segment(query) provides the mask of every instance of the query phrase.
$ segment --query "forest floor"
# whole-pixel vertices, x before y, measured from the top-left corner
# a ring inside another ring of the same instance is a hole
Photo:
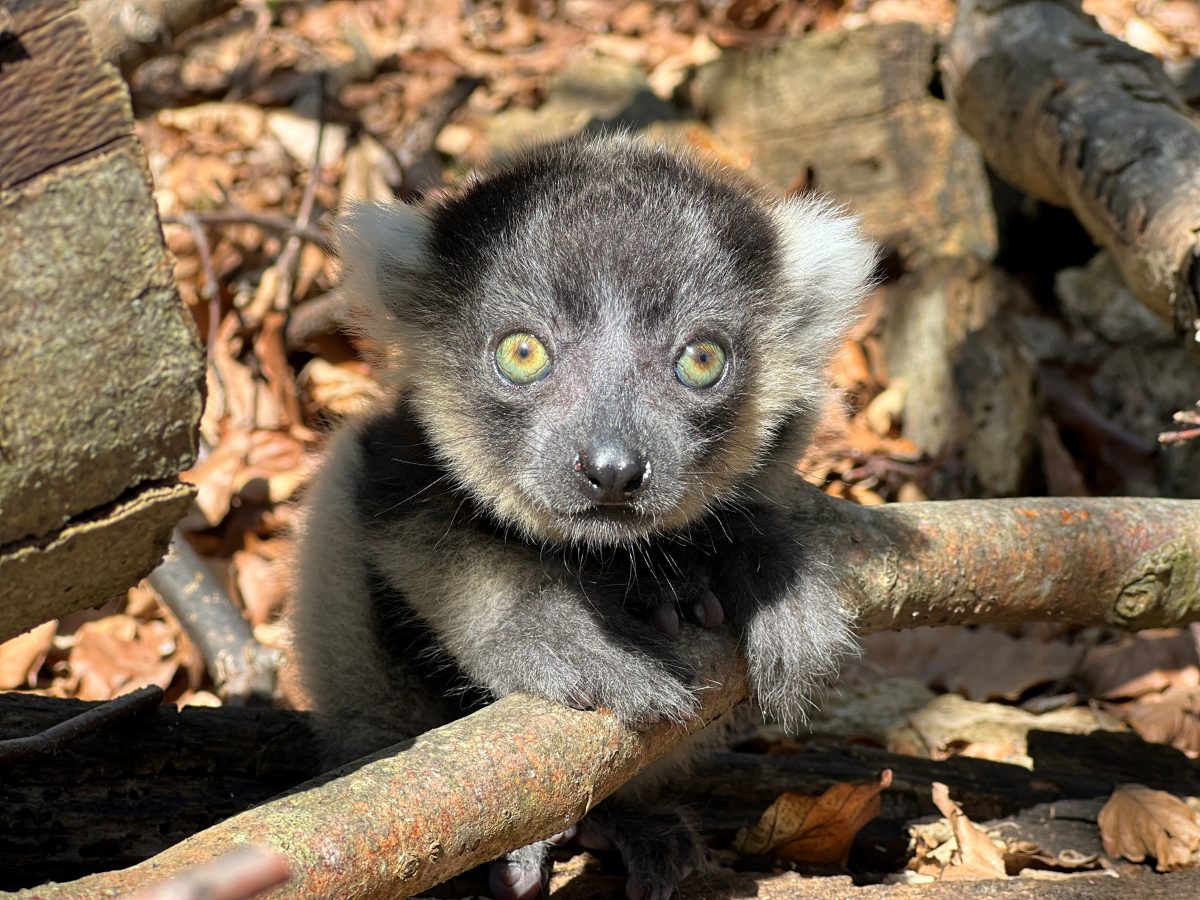
[[[910,21],[944,35],[953,20],[950,0],[664,2],[589,0],[463,4],[393,0],[315,3],[245,1],[235,12],[192,31],[133,76],[134,105],[182,295],[208,351],[208,400],[201,428],[202,458],[184,477],[199,487],[198,503],[183,528],[248,618],[259,641],[287,653],[288,574],[299,505],[330,427],[379,398],[362,348],[338,329],[337,264],[327,245],[328,227],[348,200],[419,197],[457,178],[510,139],[499,124],[555,111],[554,127],[569,130],[586,121],[563,105],[554,80],[580,59],[601,59],[614,71],[642,79],[660,103],[675,103],[694,69],[738,48],[768,48],[805,35]],[[1184,628],[1136,634],[1033,623],[1025,627],[922,629],[870,636],[807,735],[787,736],[767,727],[741,743],[742,751],[785,756],[816,744],[854,744],[927,759],[976,758],[1029,767],[1029,732],[1131,732],[1194,759],[1200,754],[1200,672],[1196,634]],[[0,689],[101,701],[155,683],[178,705],[220,704],[202,657],[145,582],[109,605],[47,624],[0,646]],[[879,324],[899,272],[892,272],[832,370],[844,400],[799,473],[832,494],[864,505],[956,497],[936,475],[957,448],[930,453],[904,433],[904,384],[889,378]],[[1152,821],[1161,797],[1121,796],[1104,841],[1045,852],[991,835],[1002,854],[949,852],[945,820],[913,825],[909,858],[893,873],[847,869],[858,880],[930,881],[957,867],[962,877],[1012,875],[1019,871],[1128,872],[1151,867],[1120,858],[1117,830],[1142,828],[1158,846],[1160,871],[1200,863],[1200,820],[1163,838]],[[1070,494],[1170,493],[1157,478],[1156,432],[1171,428],[1169,414],[1157,430],[1138,432],[1103,418],[1082,429],[1063,403],[1047,403],[1036,420],[1037,449],[1022,485],[1031,492]],[[1091,0],[1084,5],[1106,29],[1182,73],[1200,56],[1200,8],[1195,3]],[[759,831],[711,835],[717,860],[730,866],[811,867],[815,860],[800,837],[812,824],[812,802],[781,799],[783,806],[746,811],[751,820],[766,814]],[[1056,292],[1054,275],[1082,262],[1047,246],[1038,265],[1000,260],[1042,313],[1083,330]],[[696,131],[693,142],[736,166],[743,157],[709,136]],[[559,860],[555,886],[595,864],[587,856]],[[285,670],[280,702],[303,709],[305,697]],[[864,785],[854,801],[869,808],[880,786]],[[843,808],[836,828],[863,824]]]

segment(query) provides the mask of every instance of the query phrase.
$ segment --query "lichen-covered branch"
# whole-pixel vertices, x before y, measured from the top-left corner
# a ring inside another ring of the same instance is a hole
[[[731,635],[688,629],[683,648],[710,680],[701,717],[687,730],[666,723],[641,733],[625,730],[609,714],[566,709],[535,698],[512,695],[471,716],[365,760],[196,835],[141,865],[27,893],[42,898],[107,897],[176,874],[243,844],[269,846],[286,859],[294,877],[281,896],[408,896],[510,849],[561,830],[692,731],[726,712],[745,695],[745,682]],[[1200,502],[1132,499],[1039,499],[903,504],[864,509],[807,488],[800,492],[796,516],[816,525],[845,573],[846,594],[864,631],[931,625],[1035,620],[1148,627],[1200,621]]]
[[[1139,629],[1177,625],[1200,619],[1200,501],[1129,498],[1037,498],[897,504],[871,508],[849,506],[821,495],[802,505],[800,515],[819,518],[846,574],[848,599],[857,609],[860,630],[865,632],[935,625],[1048,621]]]
[[[989,164],[1007,181],[1044,201],[1071,208],[1092,236],[1113,254],[1133,294],[1186,335],[1195,333],[1200,281],[1200,122],[1181,99],[1155,59],[1104,33],[1076,0],[962,0],[942,64],[945,86],[961,126],[980,143]]]

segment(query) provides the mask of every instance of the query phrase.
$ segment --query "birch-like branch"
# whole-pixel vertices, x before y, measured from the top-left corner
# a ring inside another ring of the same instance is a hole
[[[253,844],[271,848],[286,860],[294,878],[277,896],[409,896],[506,851],[562,830],[652,761],[745,698],[746,683],[731,635],[685,628],[683,649],[710,681],[701,716],[686,730],[665,723],[642,733],[626,730],[607,712],[580,712],[519,694],[505,698],[475,714],[345,768],[200,833],[138,866],[33,891],[38,898],[102,897],[177,875],[240,845]],[[861,508],[805,488],[795,517],[830,546],[845,574],[845,596],[856,611],[863,632],[931,625],[1043,620],[1136,628],[1183,624],[1200,618],[1200,502],[1138,499],[1035,499],[906,504]]]

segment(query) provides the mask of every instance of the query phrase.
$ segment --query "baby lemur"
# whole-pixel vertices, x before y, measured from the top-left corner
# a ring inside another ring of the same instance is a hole
[[[387,407],[341,430],[312,492],[300,557],[294,643],[330,764],[348,761],[461,716],[490,699],[521,690],[577,707],[604,707],[632,726],[694,715],[696,679],[671,648],[681,615],[711,628],[727,617],[739,632],[757,702],[768,716],[794,725],[853,640],[823,563],[787,524],[786,491],[826,396],[821,373],[871,283],[877,252],[852,220],[821,199],[776,199],[685,154],[621,136],[576,139],[536,148],[423,205],[363,204],[341,226],[345,291],[364,310],[364,330],[383,351],[383,372],[395,387]],[[637,780],[590,815],[594,839],[611,841],[625,856],[631,897],[665,897],[703,858],[702,845],[686,814],[638,789]],[[491,888],[500,896],[523,899],[540,890],[545,842],[494,863]]]

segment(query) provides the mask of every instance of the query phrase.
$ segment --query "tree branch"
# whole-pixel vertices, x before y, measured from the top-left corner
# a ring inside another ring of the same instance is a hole
[[[1113,254],[1129,287],[1140,300],[1186,335],[1195,333],[1200,290],[1200,126],[1155,59],[1105,34],[1074,0],[961,0],[942,66],[945,84],[960,125],[980,143],[988,162],[1002,178],[1039,199],[1072,209],[1093,238]]]
[[[682,648],[711,682],[700,717],[686,730],[665,723],[640,734],[623,728],[609,713],[570,710],[536,698],[512,695],[473,715],[354,764],[202,832],[136,867],[39,889],[40,898],[93,897],[174,876],[244,843],[274,848],[292,868],[289,896],[409,896],[517,846],[560,831],[663,753],[728,710],[746,695],[744,675],[731,634],[688,629]],[[845,590],[863,631],[946,624],[1048,620],[1133,627],[1176,625],[1200,618],[1200,502],[1138,499],[957,501],[863,508],[802,488],[795,518],[833,550],[846,576]]]

